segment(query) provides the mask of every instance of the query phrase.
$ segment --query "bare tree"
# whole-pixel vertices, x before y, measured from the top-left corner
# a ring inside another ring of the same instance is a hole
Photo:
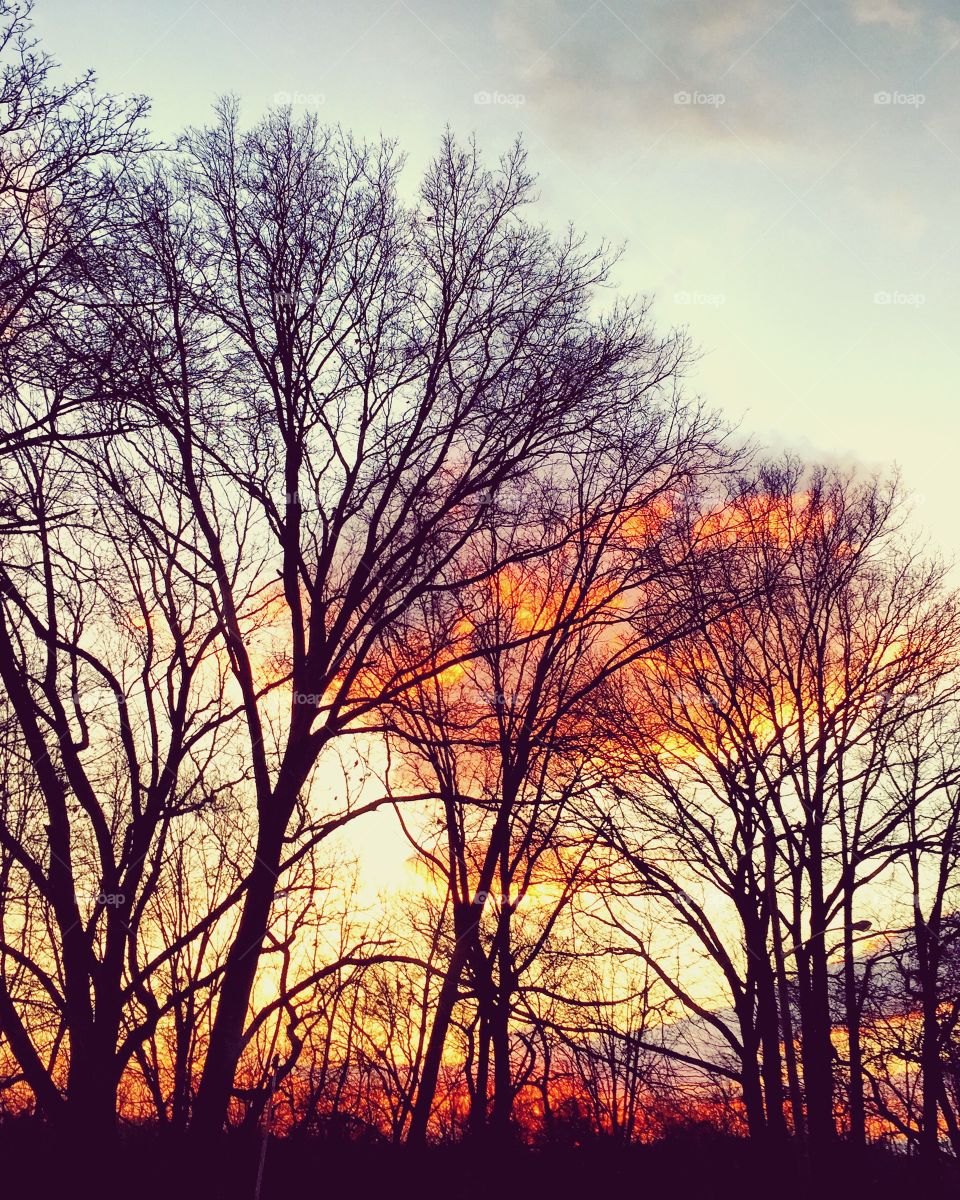
[[[848,1086],[854,1135],[862,1137],[863,1111],[858,1044],[862,986],[854,946],[865,925],[853,908],[905,851],[905,807],[891,779],[909,719],[949,704],[956,639],[955,605],[943,588],[943,571],[899,542],[895,491],[873,481],[857,482],[788,465],[784,471],[766,473],[716,520],[735,545],[732,566],[748,599],[728,617],[712,622],[636,674],[629,737],[645,751],[637,759],[639,781],[633,798],[640,814],[633,841],[621,847],[643,882],[692,931],[726,982],[737,1026],[731,1030],[716,1004],[704,1005],[662,966],[663,979],[701,1020],[716,1027],[738,1056],[751,1129],[782,1131],[783,1066],[796,1128],[822,1143],[834,1133],[830,930],[842,930],[843,1007],[849,1053]],[[796,971],[801,1063],[794,1058],[792,991],[786,979]],[[744,948],[737,954],[716,901],[729,902]]]
[[[32,4],[4,1],[0,6],[0,415],[0,530],[23,519],[17,488],[4,479],[4,457],[16,449],[56,437],[60,441],[83,439],[110,419],[92,389],[83,387],[60,341],[66,325],[79,319],[90,296],[90,275],[101,241],[109,236],[118,214],[118,183],[143,155],[147,145],[141,124],[147,103],[98,94],[92,74],[65,84],[55,80],[55,62],[37,46],[31,27]]]
[[[960,998],[956,962],[960,936],[956,909],[957,867],[960,860],[960,796],[956,706],[931,705],[928,711],[913,717],[898,744],[898,756],[892,779],[902,798],[904,810],[905,864],[911,899],[911,918],[897,943],[893,958],[899,969],[899,1011],[919,1015],[919,1046],[909,1054],[916,1059],[920,1077],[920,1104],[915,1121],[908,1121],[908,1133],[917,1130],[919,1153],[930,1161],[939,1157],[941,1128],[945,1127],[956,1152],[958,1144],[958,1113],[946,1081],[952,1070],[951,1047],[960,1018]]]
[[[511,1076],[511,1019],[517,996],[567,904],[588,875],[594,838],[575,815],[598,779],[595,763],[604,754],[603,731],[593,720],[597,692],[622,668],[681,632],[672,610],[648,604],[653,577],[670,571],[688,544],[675,536],[676,508],[683,489],[718,467],[714,428],[696,409],[685,410],[672,396],[664,407],[651,395],[611,440],[594,439],[581,456],[570,456],[567,487],[542,497],[501,487],[490,505],[487,553],[490,560],[528,536],[536,511],[540,512],[539,554],[532,561],[502,568],[466,592],[463,607],[452,620],[428,603],[384,646],[390,673],[403,665],[414,677],[424,642],[431,644],[436,673],[392,705],[390,727],[397,735],[401,775],[410,756],[423,767],[415,786],[436,796],[436,816],[413,841],[452,899],[452,942],[408,1137],[424,1138],[447,1032],[466,972],[479,1005],[474,1127],[485,1126],[490,1055],[494,1071],[491,1129],[505,1134],[518,1088]],[[517,909],[524,896],[551,890],[551,900]]]
[[[173,558],[201,554],[204,591],[221,622],[219,643],[228,662],[257,815],[255,857],[246,878],[241,920],[225,968],[194,1119],[198,1130],[214,1131],[223,1121],[257,965],[292,818],[333,738],[361,726],[382,701],[435,670],[429,655],[400,678],[373,678],[370,652],[418,600],[430,594],[439,604],[500,564],[468,553],[487,517],[480,499],[501,484],[548,476],[584,443],[623,424],[634,405],[674,376],[683,353],[683,341],[653,336],[640,309],[589,320],[588,305],[609,264],[571,239],[557,243],[521,217],[533,187],[517,148],[492,172],[448,138],[423,183],[419,207],[406,211],[396,198],[397,157],[392,146],[358,147],[345,135],[280,111],[244,134],[229,103],[214,127],[189,135],[175,189],[157,175],[143,177],[129,198],[134,234],[116,256],[102,336],[136,348],[143,367],[130,379],[125,400],[148,426],[110,439],[110,473],[150,469],[193,518]],[[259,620],[275,647],[269,672],[255,660],[249,630]],[[323,837],[354,813],[314,811],[305,839]]]

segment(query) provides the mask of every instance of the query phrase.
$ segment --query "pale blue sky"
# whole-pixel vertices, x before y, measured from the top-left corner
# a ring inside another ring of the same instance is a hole
[[[365,134],[395,135],[410,155],[410,184],[447,123],[495,153],[520,132],[541,178],[543,218],[559,229],[569,219],[591,236],[628,244],[617,278],[625,291],[654,293],[660,323],[686,323],[704,352],[690,383],[709,400],[766,440],[813,454],[876,465],[897,462],[922,501],[917,513],[944,550],[960,556],[955,495],[958,470],[960,346],[956,331],[960,297],[960,10],[946,0],[526,0],[468,4],[435,0],[272,0],[38,0],[34,19],[45,44],[71,73],[93,66],[105,88],[147,93],[154,101],[154,127],[164,135],[205,119],[217,94],[236,92],[251,120],[277,97],[317,107],[323,118]]]

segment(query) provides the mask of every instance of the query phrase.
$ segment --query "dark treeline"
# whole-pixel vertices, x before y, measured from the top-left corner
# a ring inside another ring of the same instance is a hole
[[[688,1136],[741,1138],[804,1163],[881,1144],[935,1163],[960,1154],[960,914],[955,895],[960,838],[960,610],[943,565],[915,540],[897,482],[747,450],[682,385],[692,354],[682,332],[658,333],[645,302],[605,302],[613,255],[569,234],[558,240],[532,220],[533,183],[521,146],[487,166],[476,147],[447,136],[411,198],[402,198],[399,150],[275,110],[248,128],[231,100],[168,149],[150,140],[143,104],[98,94],[91,79],[65,84],[31,37],[28,9],[5,3],[0,92],[0,1103],[5,1121],[108,1146],[119,1128],[216,1138],[226,1129],[371,1145],[442,1143],[618,1148]],[[405,887],[380,886],[375,844],[387,828],[409,856]]]

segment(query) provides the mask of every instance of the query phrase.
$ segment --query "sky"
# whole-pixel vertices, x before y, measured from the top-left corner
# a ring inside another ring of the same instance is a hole
[[[520,134],[541,184],[537,215],[560,233],[570,221],[590,239],[624,246],[614,277],[622,293],[650,295],[659,325],[685,324],[701,353],[688,385],[761,443],[830,462],[884,469],[897,464],[915,497],[917,521],[948,556],[960,559],[958,511],[960,246],[960,8],[937,0],[352,0],[37,0],[34,18],[42,42],[72,76],[92,67],[104,89],[150,96],[153,128],[165,139],[207,119],[218,96],[236,93],[251,123],[272,104],[290,104],[365,137],[388,135],[407,152],[410,191],[447,125],[495,157]],[[344,835],[346,850],[362,856],[364,900],[415,887],[408,844],[389,809]]]
[[[570,222],[590,239],[625,246],[614,280],[624,293],[652,295],[659,325],[685,324],[701,352],[689,386],[762,442],[821,459],[881,468],[897,464],[916,499],[916,514],[936,545],[960,559],[955,497],[960,417],[957,401],[960,228],[956,220],[960,169],[960,12],[953,0],[672,0],[337,0],[38,0],[34,21],[46,46],[71,74],[93,67],[105,89],[148,94],[153,99],[153,128],[165,138],[206,119],[218,95],[236,93],[250,121],[274,103],[310,108],[363,136],[388,135],[407,151],[410,188],[448,125],[495,157],[519,134],[541,183],[537,215],[559,232]]]

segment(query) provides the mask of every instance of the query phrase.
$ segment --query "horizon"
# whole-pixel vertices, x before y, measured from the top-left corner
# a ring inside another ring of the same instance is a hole
[[[748,0],[717,10],[706,0],[502,0],[468,9],[421,0],[226,5],[225,0],[0,0],[0,1145],[11,1148],[8,1178],[114,1190],[275,1198],[321,1177],[361,1188],[395,1170],[399,1193],[525,1196],[540,1167],[560,1198],[651,1168],[659,1186],[745,1200],[777,1179],[790,1194],[953,1195],[960,1177],[960,544],[954,513],[957,261],[960,21],[941,0]]]

